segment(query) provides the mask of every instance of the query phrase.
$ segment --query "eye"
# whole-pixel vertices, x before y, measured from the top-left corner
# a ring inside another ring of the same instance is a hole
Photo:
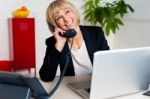
[[[59,21],[62,17],[63,16],[58,16],[54,19],[57,21]]]
[[[67,14],[71,12],[72,11],[68,10],[64,13]]]

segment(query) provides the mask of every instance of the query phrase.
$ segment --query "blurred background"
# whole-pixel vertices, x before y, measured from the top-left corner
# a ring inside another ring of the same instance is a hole
[[[16,9],[20,8],[22,6],[26,6],[30,11],[30,15],[27,17],[31,18],[35,18],[35,41],[36,67],[36,71],[38,72],[43,62],[43,60],[45,53],[46,47],[45,43],[45,39],[52,35],[51,34],[48,29],[45,19],[46,8],[52,0],[0,0],[0,49],[0,60],[10,60],[10,53],[11,53],[9,49],[10,47],[9,36],[9,28],[8,19],[13,17],[12,16],[12,12]],[[150,46],[150,13],[149,9],[150,9],[149,3],[150,5],[150,0],[124,0],[128,3],[133,7],[135,11],[134,13],[130,13],[124,17],[126,18],[123,19],[124,25],[123,27],[122,25],[115,35],[112,34],[107,37],[106,37],[110,46],[111,49],[119,49],[128,48],[141,47]],[[85,0],[68,0],[71,2],[76,6],[80,13],[81,23],[81,25],[89,25],[89,23],[85,21],[83,14],[83,7],[82,7]],[[106,1],[111,2],[114,0],[103,0],[104,2]]]

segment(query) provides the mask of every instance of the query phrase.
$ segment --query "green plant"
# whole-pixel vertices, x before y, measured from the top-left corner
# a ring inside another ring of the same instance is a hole
[[[116,30],[118,30],[120,25],[123,25],[123,23],[121,19],[123,18],[125,14],[129,13],[129,11],[132,12],[134,12],[134,9],[128,4],[126,4],[124,0],[120,0],[114,1],[112,3],[104,2],[100,1],[102,0],[87,0],[84,4],[84,16],[85,14],[84,18],[93,25],[101,25],[102,28],[104,28],[104,30],[107,36],[109,35],[111,31],[115,34],[116,32]]]

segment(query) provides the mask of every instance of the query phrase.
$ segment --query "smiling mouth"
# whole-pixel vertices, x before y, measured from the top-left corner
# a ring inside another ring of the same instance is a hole
[[[67,27],[71,25],[73,22],[73,20],[69,21],[66,25]]]

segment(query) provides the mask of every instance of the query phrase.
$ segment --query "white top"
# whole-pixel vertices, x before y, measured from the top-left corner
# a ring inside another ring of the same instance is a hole
[[[85,75],[93,73],[92,72],[92,64],[89,57],[86,46],[84,41],[83,41],[80,48],[78,49],[76,49],[72,48],[71,51],[73,63],[75,71],[75,75]]]

